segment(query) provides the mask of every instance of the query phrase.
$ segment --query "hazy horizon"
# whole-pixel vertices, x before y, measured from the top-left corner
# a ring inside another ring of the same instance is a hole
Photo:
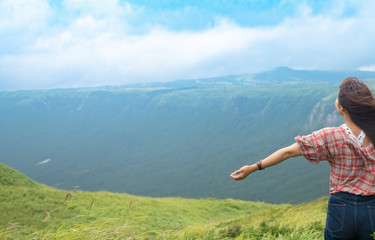
[[[98,0],[36,0],[22,1],[0,0],[0,48],[0,91],[15,90],[70,88],[168,81],[253,73],[284,66],[295,69],[318,70],[358,70],[375,71],[375,61],[374,50],[375,31],[373,27],[375,2],[369,0],[359,1],[314,1],[310,0],[250,1],[158,1],[112,0],[103,2]]]

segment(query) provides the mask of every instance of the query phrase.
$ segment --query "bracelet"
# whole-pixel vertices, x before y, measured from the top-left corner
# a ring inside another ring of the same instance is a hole
[[[255,164],[257,165],[257,166],[259,170],[263,170],[265,168],[262,168],[262,160],[261,160]]]

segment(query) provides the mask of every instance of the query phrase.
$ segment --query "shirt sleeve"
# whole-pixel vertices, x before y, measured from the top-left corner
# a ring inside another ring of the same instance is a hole
[[[306,159],[315,164],[319,164],[320,161],[325,161],[329,159],[330,154],[328,150],[327,141],[327,129],[321,129],[321,130],[313,132],[312,134],[304,136],[297,136],[295,139],[297,143],[299,146],[301,153]]]

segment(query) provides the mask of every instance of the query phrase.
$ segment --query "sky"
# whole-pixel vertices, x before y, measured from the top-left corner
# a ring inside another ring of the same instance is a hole
[[[0,91],[88,87],[182,80],[261,72],[282,66],[286,66],[295,69],[318,70],[358,70],[375,71],[375,0],[228,0],[212,1],[200,0],[59,0],[0,0]]]

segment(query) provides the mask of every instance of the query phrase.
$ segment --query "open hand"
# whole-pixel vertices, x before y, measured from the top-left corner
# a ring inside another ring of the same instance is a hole
[[[231,173],[230,177],[231,177],[235,180],[237,181],[245,179],[252,171],[251,168],[252,167],[247,165],[245,166],[244,166],[238,170],[234,171],[236,172]]]

